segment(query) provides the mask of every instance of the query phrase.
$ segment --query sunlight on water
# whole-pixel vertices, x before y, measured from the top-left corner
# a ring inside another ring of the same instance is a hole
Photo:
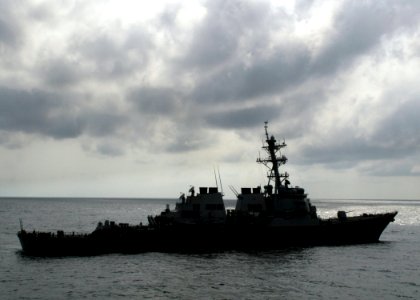
[[[330,218],[337,217],[337,211],[346,211],[349,216],[356,216],[364,213],[371,214],[398,211],[398,214],[395,219],[394,223],[401,225],[420,225],[420,201],[414,200],[336,200],[323,200],[312,200],[312,202],[317,208],[318,215],[323,218]]]

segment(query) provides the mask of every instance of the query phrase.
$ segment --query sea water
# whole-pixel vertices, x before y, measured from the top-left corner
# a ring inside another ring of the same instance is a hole
[[[14,198],[0,198],[0,299],[222,299],[420,299],[420,201],[408,200],[311,200],[318,209],[318,214],[325,218],[335,216],[337,210],[343,210],[355,215],[365,213],[399,211],[395,221],[388,226],[382,235],[380,243],[347,246],[291,248],[269,251],[203,253],[199,254],[147,253],[132,255],[116,254],[86,257],[40,258],[27,257],[20,253],[21,248],[16,234],[20,227],[20,218],[26,230],[80,232],[90,233],[99,221],[108,220],[132,224],[147,223],[147,216],[160,213],[169,203],[172,209],[176,200],[172,199]],[[235,201],[226,201],[226,207],[234,208]]]

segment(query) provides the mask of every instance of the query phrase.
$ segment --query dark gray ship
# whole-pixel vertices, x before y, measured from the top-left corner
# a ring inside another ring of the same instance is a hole
[[[132,225],[107,221],[99,223],[96,229],[89,234],[69,234],[62,231],[52,232],[27,231],[22,228],[17,234],[21,244],[23,254],[39,256],[94,255],[110,253],[138,253],[151,251],[168,252],[222,251],[229,250],[268,250],[294,246],[340,245],[378,242],[382,233],[389,223],[393,221],[397,212],[370,214],[364,214],[357,216],[349,216],[343,211],[338,211],[336,218],[323,219],[318,216],[316,207],[312,205],[303,188],[291,186],[288,172],[280,173],[279,168],[287,162],[287,158],[280,152],[287,144],[277,142],[274,136],[269,136],[266,121],[265,128],[265,142],[263,149],[267,154],[267,158],[258,158],[257,162],[266,165],[268,170],[266,186],[248,187],[241,188],[241,193],[237,193],[236,209],[226,210],[221,192],[218,187],[200,187],[197,194],[194,188],[190,189],[187,196],[182,194],[173,211],[168,207],[157,216],[148,216],[148,225]]]

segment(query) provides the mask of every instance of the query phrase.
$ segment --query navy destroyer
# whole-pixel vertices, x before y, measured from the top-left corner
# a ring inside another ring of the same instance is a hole
[[[318,216],[316,207],[312,205],[303,188],[291,186],[288,172],[281,173],[279,168],[288,161],[281,151],[286,146],[286,142],[278,143],[274,137],[269,135],[266,121],[265,126],[265,144],[262,146],[268,157],[256,159],[258,163],[265,165],[268,169],[267,177],[268,181],[265,186],[247,187],[241,188],[241,193],[236,193],[237,200],[235,209],[226,210],[221,191],[216,187],[200,187],[198,194],[192,186],[187,195],[182,194],[173,211],[168,206],[158,215],[148,217],[148,224],[132,225],[107,221],[99,223],[96,229],[89,234],[70,234],[63,231],[49,232],[26,231],[22,227],[18,234],[23,254],[41,256],[91,255],[111,253],[138,253],[150,251],[170,252],[277,249],[282,247],[297,246],[335,245],[378,242],[383,231],[390,222],[394,221],[397,212],[380,213],[349,216],[343,211],[338,211],[335,218],[324,219]]]

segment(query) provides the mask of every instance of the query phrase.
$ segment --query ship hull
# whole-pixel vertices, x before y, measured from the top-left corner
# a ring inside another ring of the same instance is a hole
[[[380,214],[350,217],[345,220],[334,219],[320,220],[317,224],[307,225],[274,226],[265,224],[248,224],[238,223],[218,225],[176,225],[157,227],[144,226],[140,227],[116,228],[108,230],[95,231],[87,235],[59,234],[19,231],[18,236],[23,249],[22,253],[26,255],[43,256],[65,256],[72,255],[77,256],[96,255],[110,253],[137,253],[153,251],[160,252],[180,252],[269,249],[279,249],[283,247],[296,246],[340,245],[378,242],[381,234],[388,224],[394,220],[396,212]]]

